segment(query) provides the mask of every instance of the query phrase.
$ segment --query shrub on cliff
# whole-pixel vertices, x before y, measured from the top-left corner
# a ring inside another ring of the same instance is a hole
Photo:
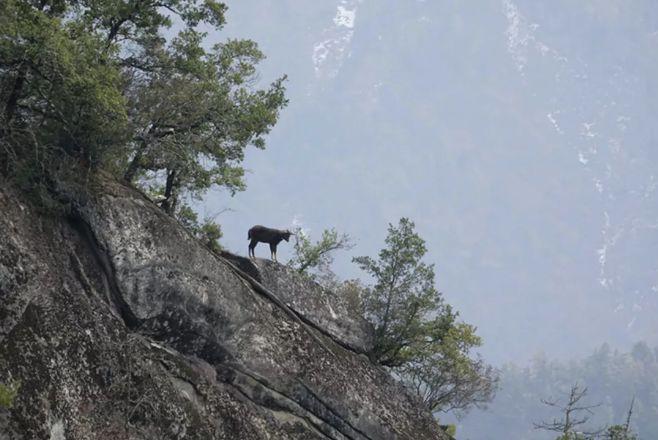
[[[356,257],[353,261],[373,278],[374,284],[363,289],[361,296],[365,316],[375,327],[375,346],[371,356],[377,362],[389,368],[411,389],[421,397],[432,411],[443,410],[453,410],[464,411],[473,406],[480,406],[491,400],[496,389],[497,379],[495,370],[471,353],[473,349],[481,345],[482,341],[475,333],[475,328],[458,320],[458,314],[447,304],[435,287],[435,274],[433,266],[421,261],[427,251],[424,240],[414,231],[414,223],[403,217],[397,226],[389,225],[385,248],[380,251],[377,260],[370,257]]]
[[[21,385],[20,382],[12,382],[7,385],[0,383],[0,406],[8,409],[12,408],[14,400],[18,394]]]
[[[224,235],[220,225],[215,222],[213,218],[206,217],[204,220],[200,221],[196,212],[190,207],[184,204],[179,210],[177,216],[182,225],[193,235],[210,250],[216,253],[220,252],[223,249],[218,240]]]
[[[323,230],[319,240],[313,243],[308,233],[298,226],[294,231],[294,244],[293,255],[288,264],[291,267],[301,273],[307,273],[311,270],[316,270],[321,275],[327,275],[332,274],[330,267],[333,261],[333,253],[338,250],[350,250],[353,246],[352,240],[349,235],[344,233],[340,234],[333,228]]]

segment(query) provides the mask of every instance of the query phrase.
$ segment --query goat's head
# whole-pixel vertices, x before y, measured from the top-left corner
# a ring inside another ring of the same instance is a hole
[[[284,230],[286,231],[283,231],[282,238],[286,241],[288,242],[290,238],[291,235],[295,235],[293,233],[288,230]]]

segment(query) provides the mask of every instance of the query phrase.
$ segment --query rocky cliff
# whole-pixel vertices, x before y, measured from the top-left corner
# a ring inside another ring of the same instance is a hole
[[[260,260],[255,264],[238,256],[212,254],[141,194],[107,179],[88,196],[71,199],[71,213],[65,216],[42,215],[7,185],[0,189],[0,383],[21,385],[11,408],[0,408],[0,439],[398,439],[447,439],[430,415],[391,378],[364,355],[372,343],[371,329],[357,316],[353,316],[341,299],[280,265]]]

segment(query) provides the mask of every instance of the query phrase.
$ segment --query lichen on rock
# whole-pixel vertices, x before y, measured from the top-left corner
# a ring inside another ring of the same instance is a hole
[[[373,343],[369,325],[350,315],[338,297],[280,265],[260,260],[248,271],[239,257],[214,255],[140,193],[107,179],[98,195],[75,199],[70,217],[46,216],[32,209],[9,187],[0,189],[0,380],[17,380],[22,384],[11,409],[0,408],[0,438],[27,440],[62,436],[67,439],[447,439],[428,412],[381,368],[373,365],[364,354]]]

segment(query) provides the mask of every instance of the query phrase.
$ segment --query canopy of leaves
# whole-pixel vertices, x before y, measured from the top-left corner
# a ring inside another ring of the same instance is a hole
[[[375,327],[375,346],[371,357],[379,363],[392,368],[408,386],[419,394],[433,411],[457,409],[463,411],[474,405],[482,405],[492,398],[496,388],[496,372],[480,359],[471,355],[472,349],[481,345],[481,340],[475,333],[475,328],[457,320],[458,316],[445,301],[434,285],[435,274],[433,265],[428,265],[421,261],[427,251],[423,239],[414,232],[414,223],[403,217],[397,226],[389,225],[385,248],[381,250],[377,260],[370,257],[358,257],[353,260],[374,279],[374,284],[362,291],[362,303],[365,316]]]
[[[387,366],[399,366],[409,361],[414,355],[414,350],[427,344],[427,339],[439,341],[452,325],[455,316],[449,305],[445,304],[440,294],[434,287],[434,267],[420,261],[426,252],[424,241],[413,231],[414,224],[403,217],[397,227],[389,225],[386,247],[380,251],[378,261],[366,256],[353,259],[360,267],[374,278],[375,284],[364,292],[363,300],[366,316],[375,326],[377,345],[373,354],[376,361]]]
[[[256,88],[257,75],[256,66],[264,56],[251,40],[229,40],[206,50],[205,34],[196,30],[199,24],[220,29],[224,22],[225,5],[212,0],[61,0],[41,1],[7,0],[0,3],[0,161],[2,172],[35,184],[58,178],[55,172],[59,168],[73,168],[80,163],[87,169],[105,168],[130,181],[157,180],[162,187],[162,206],[173,214],[182,195],[198,196],[213,185],[227,188],[231,193],[244,188],[242,161],[246,146],[264,147],[264,137],[276,122],[280,111],[286,104],[282,77],[263,90]],[[161,34],[174,20],[181,25],[179,33],[168,41]]]
[[[433,411],[454,411],[458,415],[462,415],[472,407],[485,407],[495,394],[498,382],[497,371],[479,356],[470,354],[472,348],[481,345],[481,339],[475,335],[475,328],[465,323],[454,323],[439,343],[429,344],[416,351],[411,361],[397,368],[396,371],[408,387],[414,390]]]
[[[30,178],[42,179],[44,169],[60,162],[64,156],[73,162],[77,160],[90,164],[99,162],[113,149],[125,141],[125,132],[128,122],[127,103],[122,93],[124,83],[120,71],[112,60],[116,56],[117,48],[107,48],[102,36],[86,31],[83,21],[65,19],[64,14],[70,8],[67,2],[43,2],[46,6],[39,8],[27,1],[8,0],[0,3],[0,97],[1,101],[0,160],[4,174],[30,172]]]

